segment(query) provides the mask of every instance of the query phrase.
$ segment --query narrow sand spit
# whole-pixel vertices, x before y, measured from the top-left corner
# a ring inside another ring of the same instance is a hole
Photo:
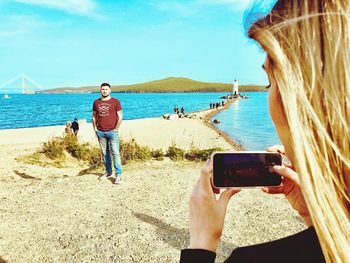
[[[43,167],[25,164],[15,158],[35,152],[42,143],[52,136],[62,135],[64,126],[36,128],[0,131],[0,182],[0,262],[178,262],[181,249],[186,248],[189,242],[188,221],[188,200],[202,164],[187,162],[173,162],[169,160],[129,164],[124,167],[123,184],[118,187],[108,180],[104,181],[97,180],[100,173],[76,176],[84,167],[74,162],[63,168]],[[235,247],[271,240],[297,232],[305,228],[300,217],[290,207],[282,196],[273,196],[265,194],[258,190],[242,190],[229,204],[224,233],[218,251],[217,262],[222,262]],[[202,148],[221,147],[225,149],[232,149],[231,145],[214,131],[206,126],[201,119],[178,119],[174,117],[171,121],[160,118],[126,121],[122,125],[120,133],[124,139],[134,138],[141,144],[164,149],[174,143],[181,148],[197,147]],[[80,140],[96,143],[96,139],[90,124],[83,124],[79,136]]]

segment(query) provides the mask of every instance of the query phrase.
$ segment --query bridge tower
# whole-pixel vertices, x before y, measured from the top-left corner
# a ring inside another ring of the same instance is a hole
[[[43,90],[43,87],[35,81],[30,78],[30,77],[23,73],[7,81],[2,85],[0,87],[0,92],[2,91],[6,93],[10,93],[19,90],[18,88],[10,88],[11,85],[16,84],[16,82],[20,81],[21,83],[21,87],[20,89],[22,94],[35,94],[36,91]]]

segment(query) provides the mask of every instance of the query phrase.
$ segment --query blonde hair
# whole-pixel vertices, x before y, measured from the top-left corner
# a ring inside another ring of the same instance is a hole
[[[350,107],[350,4],[348,0],[280,0],[274,6],[269,14],[255,22],[250,28],[248,33],[249,37],[257,41],[266,52],[270,66],[267,73],[276,81],[284,116],[289,127],[290,138],[292,145],[294,166],[300,177],[302,190],[325,257],[328,262],[344,262],[350,259]]]

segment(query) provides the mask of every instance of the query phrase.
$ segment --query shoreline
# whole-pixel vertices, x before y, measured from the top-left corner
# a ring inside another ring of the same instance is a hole
[[[232,151],[233,145],[218,132],[204,123],[208,121],[204,117],[212,112],[209,110],[204,110],[192,114],[196,116],[195,118],[179,118],[173,114],[169,121],[161,117],[130,120],[124,120],[121,125],[119,133],[120,138],[125,141],[131,141],[133,138],[140,146],[147,146],[154,150],[159,149],[166,151],[170,146],[174,145],[185,150],[193,148],[206,149],[217,147]],[[30,128],[0,130],[0,145],[9,148],[18,148],[22,149],[29,148],[38,148],[43,143],[48,141],[54,137],[59,137],[65,134],[65,125],[59,125],[57,126],[50,126]],[[81,142],[87,142],[92,144],[98,146],[98,142],[91,123],[81,123],[78,137]]]
[[[160,134],[164,142],[167,132],[176,145],[178,143],[186,149],[192,146],[203,148],[206,143],[199,143],[197,137],[201,137],[204,141],[208,136],[211,141],[209,144],[215,148],[215,139],[221,139],[217,146],[226,149],[241,150],[242,148],[235,140],[215,126],[210,119],[219,113],[228,109],[233,101],[227,100],[224,106],[217,109],[204,109],[187,113],[196,116],[195,118],[178,118],[176,114],[171,114],[171,120],[164,120],[162,116],[138,119],[127,120],[123,120],[121,127],[121,138],[129,140],[136,139],[141,145],[150,146],[142,142],[152,139],[150,137],[144,138],[146,136],[139,136],[137,130],[146,127],[147,135]],[[7,146],[13,144],[31,147],[37,146],[53,137],[64,136],[65,125],[55,125],[53,126],[30,127],[24,128],[6,129],[0,130],[0,145]],[[97,141],[95,135],[92,131],[92,123],[80,123],[80,130],[78,136],[85,142],[89,142],[97,145]],[[178,137],[185,137],[191,136],[190,142],[184,143],[185,139],[180,140]],[[203,126],[208,128],[215,133],[208,135],[208,131],[205,131],[198,122]],[[156,127],[153,131],[151,127],[160,125],[163,132],[158,131]],[[152,143],[157,147],[167,149],[159,143]],[[195,137],[196,129],[193,127],[202,128]],[[182,136],[178,136],[174,131],[176,128],[178,133],[182,133]],[[168,139],[167,146],[171,144]],[[179,124],[183,128],[177,128]],[[178,124],[174,126],[174,121]],[[167,131],[166,127],[170,128]]]
[[[215,109],[204,116],[204,121],[203,121],[206,126],[212,129],[218,134],[231,145],[234,149],[234,150],[239,151],[244,150],[243,146],[235,141],[233,138],[223,131],[221,130],[211,122],[211,118],[212,118],[222,111],[226,111],[231,105],[233,102],[233,100],[227,100],[223,107],[221,108]]]

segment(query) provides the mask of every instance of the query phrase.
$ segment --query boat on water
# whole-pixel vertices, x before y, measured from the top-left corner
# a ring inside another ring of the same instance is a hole
[[[11,97],[9,95],[5,94],[4,93],[3,99],[10,99]]]

